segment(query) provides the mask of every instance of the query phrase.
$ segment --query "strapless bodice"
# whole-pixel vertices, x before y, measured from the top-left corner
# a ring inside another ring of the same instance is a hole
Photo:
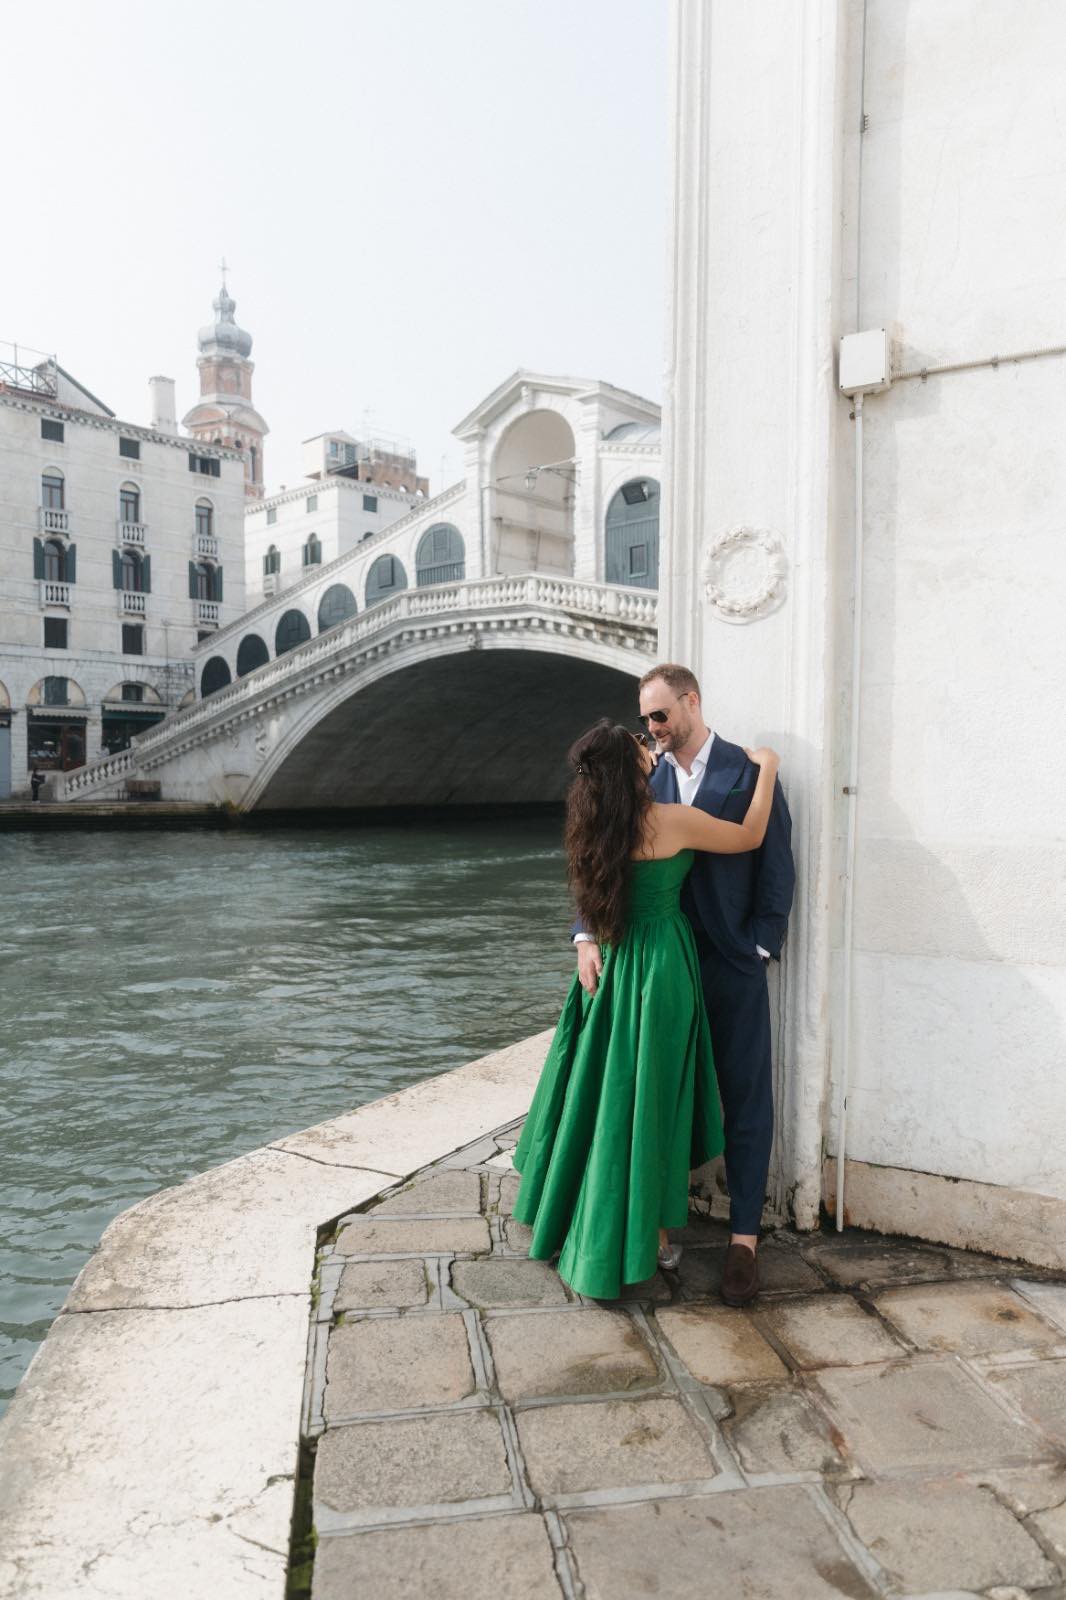
[[[667,858],[633,862],[630,888],[629,921],[643,921],[680,912],[680,890],[693,862],[694,851],[687,849]]]

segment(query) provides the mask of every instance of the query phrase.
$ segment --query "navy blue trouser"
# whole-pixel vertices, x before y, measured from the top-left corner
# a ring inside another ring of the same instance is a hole
[[[765,963],[748,975],[723,958],[700,929],[694,929],[724,1119],[726,1177],[730,1198],[730,1226],[733,1233],[758,1235],[765,1197],[773,1135],[773,1101],[769,1001]]]

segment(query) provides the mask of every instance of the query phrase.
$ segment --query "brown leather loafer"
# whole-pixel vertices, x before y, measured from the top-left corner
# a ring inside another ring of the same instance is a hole
[[[758,1293],[759,1283],[756,1253],[748,1246],[740,1244],[730,1244],[727,1251],[721,1287],[721,1295],[726,1304],[732,1306],[741,1306],[750,1302]]]

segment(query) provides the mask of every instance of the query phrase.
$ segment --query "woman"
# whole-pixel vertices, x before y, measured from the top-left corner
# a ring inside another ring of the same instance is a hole
[[[594,996],[584,992],[575,974],[513,1158],[521,1182],[512,1215],[533,1228],[529,1256],[546,1260],[559,1251],[558,1273],[578,1294],[616,1299],[624,1283],[645,1282],[660,1264],[676,1267],[681,1249],[670,1250],[667,1229],[688,1223],[688,1172],[721,1152],[723,1140],[711,1044],[692,929],[680,905],[681,889],[696,850],[738,854],[761,846],[770,814],[779,757],[768,748],[747,752],[761,771],[742,825],[717,819],[694,807],[654,802],[647,781],[656,761],[650,750],[623,726],[603,720],[573,744],[568,758],[576,773],[568,795],[566,833],[569,879],[584,925],[604,949],[603,969]]]

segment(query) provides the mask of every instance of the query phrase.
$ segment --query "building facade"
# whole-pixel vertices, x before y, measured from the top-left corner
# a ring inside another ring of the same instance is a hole
[[[183,701],[193,685],[191,658],[197,642],[245,609],[243,552],[244,464],[238,452],[119,419],[52,359],[26,366],[24,357],[0,364],[0,797],[29,794],[29,773],[63,771],[119,748]],[[153,380],[153,405],[159,409],[159,380]]]
[[[518,371],[496,389],[453,430],[465,448],[468,478],[427,500],[428,481],[418,476],[414,454],[388,448],[388,441],[361,442],[346,434],[327,434],[305,442],[306,482],[247,508],[246,575],[249,602],[270,601],[298,585],[303,594],[325,593],[342,557],[350,608],[361,609],[405,588],[496,575],[541,572],[654,589],[658,585],[660,424],[657,404],[600,382]],[[308,616],[311,632],[320,631],[316,616]]]
[[[302,577],[307,569],[330,563],[404,517],[426,500],[428,481],[418,476],[414,452],[395,448],[391,441],[358,440],[345,432],[321,435],[303,442],[305,482],[293,489],[284,489],[247,508],[245,524],[246,588],[250,601],[276,594]]]
[[[1066,122],[1059,114],[1066,14],[1053,0],[1023,0],[1008,13],[990,0],[955,6],[901,6],[894,0],[773,0],[754,21],[746,7],[674,0],[672,219],[661,648],[702,675],[710,722],[730,737],[781,748],[800,881],[775,995],[777,1014],[777,1203],[811,1227],[824,1206],[842,1221],[1066,1265],[1066,1105],[1061,1050],[1066,1021],[1066,872],[1061,779],[1066,640],[1061,620],[1062,508],[1066,501]],[[880,359],[848,375],[854,334]]]

